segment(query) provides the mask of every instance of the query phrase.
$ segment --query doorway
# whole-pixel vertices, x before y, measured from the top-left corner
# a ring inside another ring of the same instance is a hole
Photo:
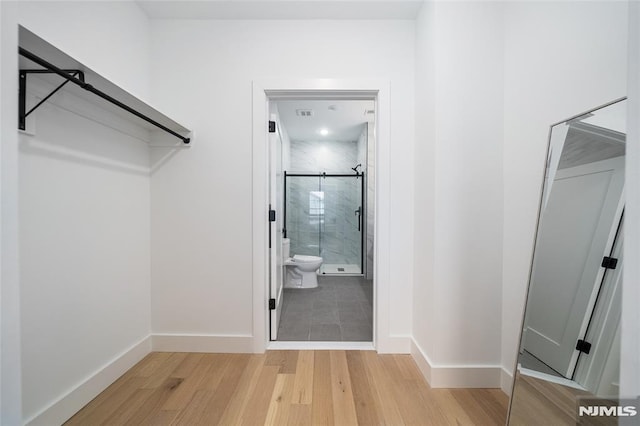
[[[271,215],[269,256],[270,274],[270,341],[373,342],[373,269],[375,177],[375,100],[318,98],[269,100],[270,127],[269,142],[269,195]],[[315,275],[305,278],[300,260],[317,262],[315,270],[305,273]]]
[[[251,339],[254,352],[263,352],[268,349],[373,349],[384,352],[407,351],[407,340],[402,336],[395,336],[392,331],[390,314],[391,284],[391,183],[390,174],[391,119],[390,84],[388,80],[368,79],[314,79],[281,78],[252,81],[253,100],[252,141],[251,167],[252,171],[252,275],[253,323]],[[373,100],[375,104],[375,161],[376,173],[374,185],[375,189],[375,203],[370,212],[374,213],[373,226],[376,240],[373,249],[374,262],[371,266],[373,274],[373,342],[279,342],[271,340],[272,318],[282,311],[269,309],[278,301],[272,302],[271,293],[271,274],[279,268],[271,268],[269,252],[269,236],[276,237],[274,223],[267,221],[270,216],[269,173],[270,138],[272,134],[268,132],[270,117],[269,102],[283,99],[336,99]]]

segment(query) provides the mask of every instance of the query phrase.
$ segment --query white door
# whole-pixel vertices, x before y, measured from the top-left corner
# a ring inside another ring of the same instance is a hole
[[[617,260],[616,268],[608,270],[602,284],[585,339],[592,344],[591,350],[588,355],[581,354],[578,361],[574,380],[595,395],[603,397],[611,397],[619,395],[620,365],[620,326],[621,320],[623,268],[624,262],[623,256],[624,225],[621,221],[611,256]]]
[[[274,302],[270,311],[270,340],[276,340],[283,304],[283,263],[282,254],[283,208],[282,203],[283,195],[282,139],[280,131],[280,125],[277,120],[278,116],[275,110],[275,106],[270,103],[270,120],[276,123],[276,132],[270,132],[268,136],[269,146],[269,197],[270,209],[275,212],[275,221],[270,222],[269,227],[269,262],[270,298]]]
[[[576,342],[585,331],[604,270],[601,266],[603,257],[610,252],[614,233],[620,219],[622,194],[624,183],[624,156],[557,171],[546,207],[541,217],[528,304],[536,309],[527,311],[524,334],[524,348],[552,368],[566,377],[571,376],[577,357]]]

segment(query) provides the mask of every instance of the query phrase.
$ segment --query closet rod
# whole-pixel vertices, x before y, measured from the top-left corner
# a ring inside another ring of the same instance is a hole
[[[19,54],[32,61],[50,70],[80,87],[102,98],[136,116],[172,135],[182,140],[186,144],[190,144],[190,138],[183,136],[132,108],[103,92],[95,88],[91,85],[75,77],[29,51],[19,46]]]

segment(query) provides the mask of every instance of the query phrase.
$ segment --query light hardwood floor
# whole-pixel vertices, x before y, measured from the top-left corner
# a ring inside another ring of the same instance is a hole
[[[588,392],[522,374],[517,371],[513,403],[511,410],[510,426],[543,426],[547,425],[562,426],[572,426],[578,424],[576,408],[576,399],[580,396],[591,396]],[[608,424],[617,424],[617,419],[612,417],[613,422]],[[587,421],[583,419],[581,425]]]
[[[150,425],[359,425],[504,425],[508,400],[500,389],[431,389],[426,383],[410,355],[379,355],[372,351],[269,351],[260,354],[151,353],[70,419],[66,425],[99,425],[103,424]]]

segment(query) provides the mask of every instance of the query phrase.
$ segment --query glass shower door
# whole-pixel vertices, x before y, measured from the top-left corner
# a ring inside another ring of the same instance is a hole
[[[285,211],[285,223],[286,237],[290,239],[290,257],[296,254],[303,255],[321,256],[320,239],[321,225],[324,220],[324,193],[320,190],[319,176],[298,176],[294,175],[285,177],[285,192],[286,196]]]
[[[321,186],[324,194],[324,220],[321,226],[321,237],[320,252],[324,262],[319,272],[327,274],[362,274],[362,258],[363,212],[361,186],[362,177],[350,176],[334,176],[328,175],[322,178]]]
[[[290,239],[291,255],[299,254],[319,256],[323,257],[323,264],[320,269],[321,274],[362,274],[363,258],[364,212],[363,192],[363,175],[299,174],[285,174],[285,221],[286,237]]]

